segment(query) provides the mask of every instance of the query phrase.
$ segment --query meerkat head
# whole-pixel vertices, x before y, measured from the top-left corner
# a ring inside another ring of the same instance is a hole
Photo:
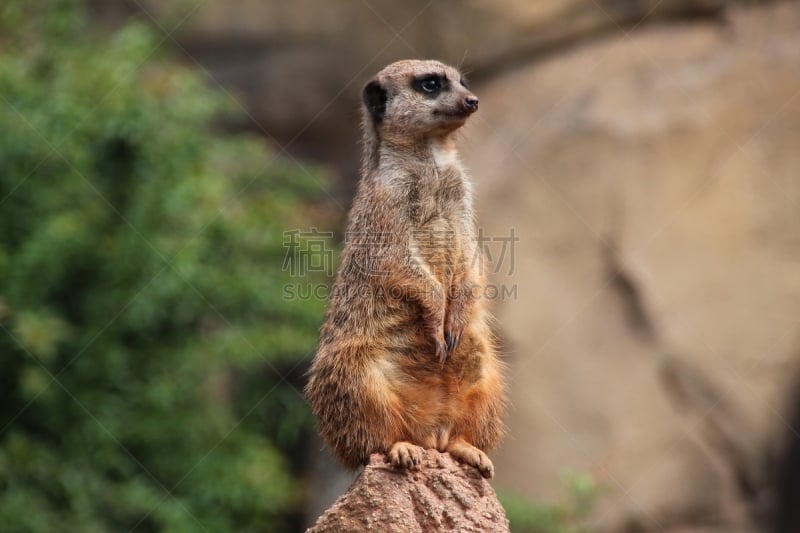
[[[379,72],[375,78],[366,84],[362,93],[366,114],[365,118],[372,123],[381,137],[385,139],[393,139],[400,142],[434,136],[444,136],[461,127],[470,115],[478,109],[478,98],[466,88],[464,77],[454,68],[433,60],[406,60],[393,63]]]

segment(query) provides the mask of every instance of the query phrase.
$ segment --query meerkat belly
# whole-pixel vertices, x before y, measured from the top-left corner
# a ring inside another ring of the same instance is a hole
[[[460,246],[461,240],[460,229],[458,225],[444,216],[434,216],[419,227],[415,233],[412,253],[416,253],[421,260],[439,282],[446,286],[457,269],[460,268],[462,251]]]
[[[372,346],[374,356],[369,378],[387,392],[385,398],[392,411],[402,422],[397,429],[404,428],[395,438],[399,440],[410,440],[416,442],[428,442],[429,437],[438,433],[451,417],[454,407],[453,381],[442,368],[436,359],[429,339],[426,335],[417,309],[410,302],[405,306],[397,307],[394,319],[389,327],[374,336],[381,342]]]

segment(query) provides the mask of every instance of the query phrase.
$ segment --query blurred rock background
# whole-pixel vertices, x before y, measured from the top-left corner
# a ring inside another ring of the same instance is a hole
[[[480,224],[489,236],[517,235],[513,265],[494,269],[493,282],[516,291],[495,306],[511,377],[510,437],[496,456],[498,490],[535,502],[559,502],[565,497],[564,472],[586,473],[598,487],[595,501],[582,526],[592,531],[746,532],[768,530],[774,477],[788,434],[799,435],[787,422],[800,353],[800,11],[798,3],[707,0],[478,0],[325,2],[221,1],[94,0],[95,18],[112,28],[135,16],[156,26],[166,42],[174,41],[186,64],[205,68],[213,81],[239,100],[249,115],[224,125],[233,130],[253,130],[267,137],[279,152],[329,168],[338,178],[326,193],[337,210],[346,206],[356,181],[359,90],[372,74],[391,61],[409,57],[433,57],[465,67],[482,107],[463,135],[462,154],[476,181]],[[315,503],[310,519],[337,495],[335,489]]]

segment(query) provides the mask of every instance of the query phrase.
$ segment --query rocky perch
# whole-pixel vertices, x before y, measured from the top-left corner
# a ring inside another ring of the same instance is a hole
[[[372,454],[369,463],[347,491],[328,509],[306,533],[339,533],[372,531],[391,533],[427,533],[451,531],[485,533],[506,533],[510,532],[508,521],[493,489],[475,468],[457,462],[448,454],[426,449],[419,469],[410,471],[397,469],[386,463],[384,454]]]

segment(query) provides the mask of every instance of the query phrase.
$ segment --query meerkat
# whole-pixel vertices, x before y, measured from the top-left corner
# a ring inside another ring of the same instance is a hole
[[[363,88],[363,155],[360,182],[350,213],[345,243],[306,391],[321,434],[344,465],[354,468],[369,461],[370,453],[383,452],[394,466],[413,469],[420,465],[422,448],[434,448],[478,469],[485,478],[493,477],[494,467],[486,453],[498,444],[504,432],[502,418],[505,402],[505,387],[486,308],[482,254],[476,238],[471,184],[457,155],[454,134],[478,108],[478,98],[469,91],[459,71],[437,61],[405,60],[387,66]]]

